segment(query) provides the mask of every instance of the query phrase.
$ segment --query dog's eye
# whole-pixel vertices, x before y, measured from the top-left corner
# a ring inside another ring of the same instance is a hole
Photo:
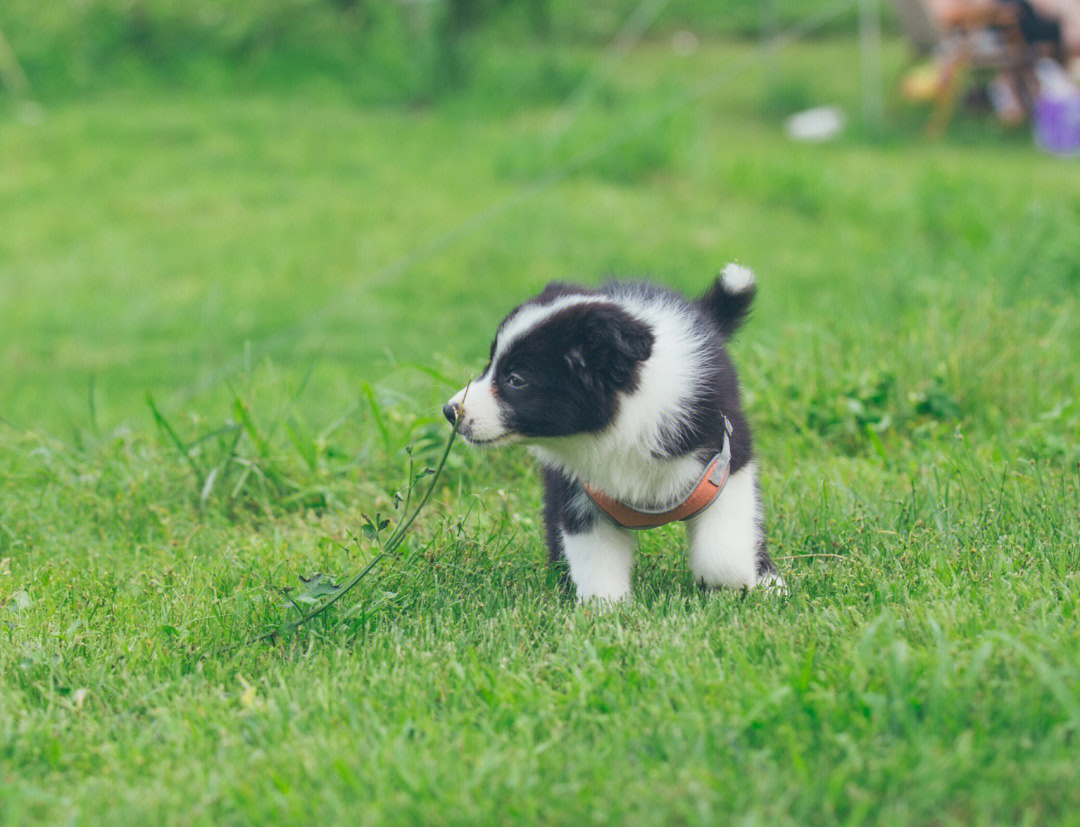
[[[519,388],[523,387],[527,384],[524,378],[518,373],[514,372],[507,375],[506,380],[505,379],[507,385],[512,388]]]

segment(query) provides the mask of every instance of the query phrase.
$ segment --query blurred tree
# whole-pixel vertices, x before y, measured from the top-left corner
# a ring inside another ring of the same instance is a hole
[[[29,82],[19,63],[14,51],[5,37],[2,30],[0,30],[0,81],[14,94],[18,96],[25,96],[29,94]]]
[[[447,0],[448,9],[447,18],[447,28],[449,32],[459,33],[484,24],[488,22],[501,12],[515,5],[523,6],[534,33],[543,34],[550,30],[550,0]]]

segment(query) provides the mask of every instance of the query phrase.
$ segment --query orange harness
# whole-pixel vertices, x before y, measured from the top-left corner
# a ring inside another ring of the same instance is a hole
[[[720,494],[730,475],[730,443],[731,425],[725,416],[725,439],[722,449],[707,466],[699,480],[686,498],[673,508],[665,510],[642,510],[632,508],[583,482],[584,490],[596,505],[614,522],[621,527],[634,530],[642,530],[658,527],[676,521],[687,520],[708,507]]]

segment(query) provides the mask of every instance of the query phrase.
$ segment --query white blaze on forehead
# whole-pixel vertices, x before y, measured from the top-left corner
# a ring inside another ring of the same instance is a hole
[[[520,339],[527,333],[555,314],[568,307],[589,303],[610,303],[610,299],[602,295],[579,295],[562,296],[549,303],[530,305],[525,305],[509,318],[497,334],[496,345],[491,362],[492,367],[512,344]]]

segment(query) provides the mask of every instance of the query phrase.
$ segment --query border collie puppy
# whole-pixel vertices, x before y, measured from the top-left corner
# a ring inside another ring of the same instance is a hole
[[[696,580],[708,587],[751,588],[758,585],[784,586],[767,552],[750,430],[740,404],[736,372],[723,345],[746,317],[756,290],[753,273],[732,263],[705,294],[692,302],[669,290],[642,282],[614,282],[595,289],[553,282],[538,296],[514,309],[499,325],[484,372],[448,402],[443,412],[470,444],[488,446],[526,442],[544,466],[546,530],[551,561],[565,559],[579,599],[623,600],[629,597],[634,545],[632,530],[682,518],[687,523],[690,568]]]

